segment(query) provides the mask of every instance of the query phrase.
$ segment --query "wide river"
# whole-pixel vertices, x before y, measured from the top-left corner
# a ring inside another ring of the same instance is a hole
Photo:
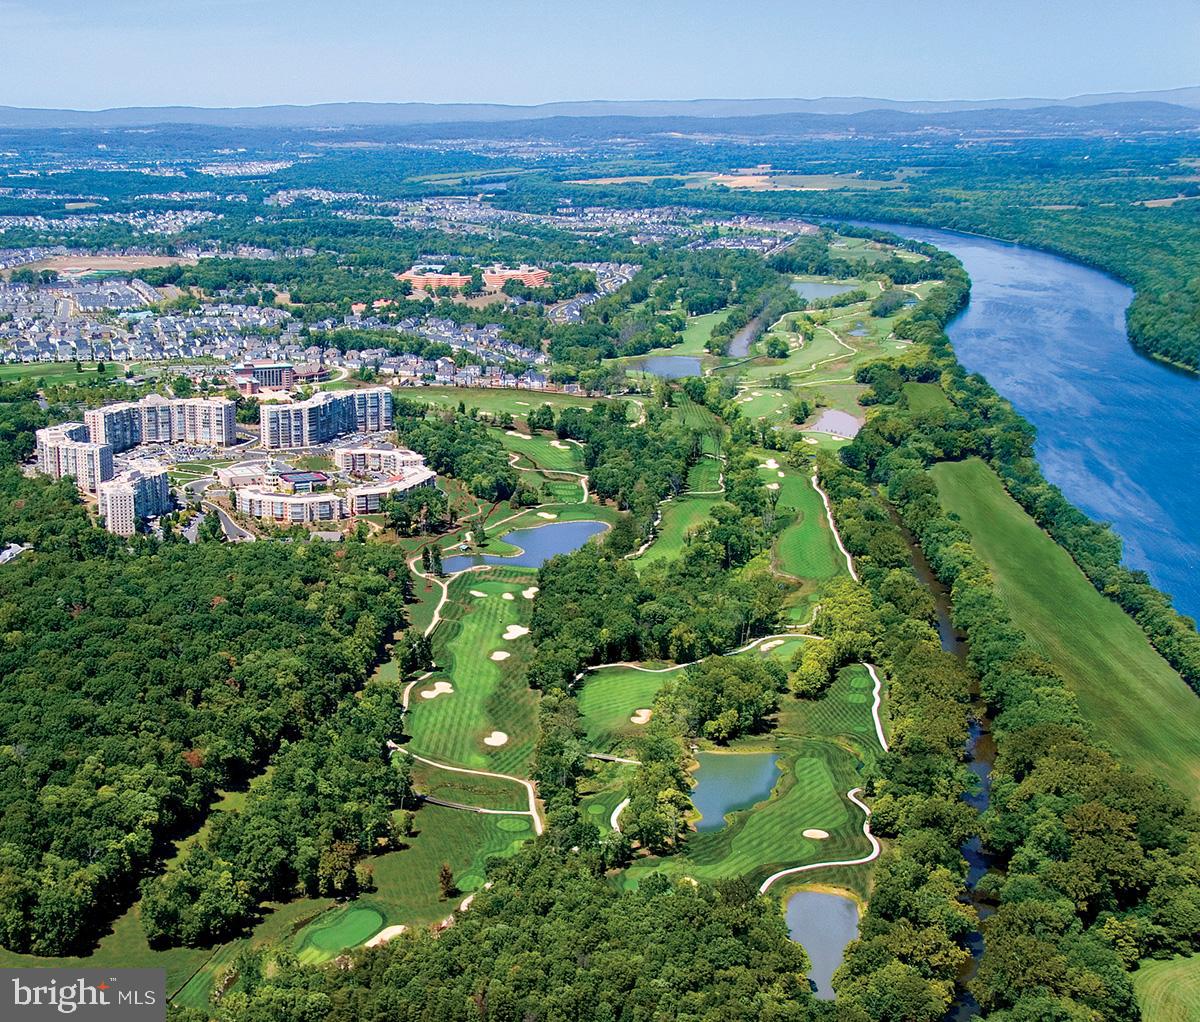
[[[1126,337],[1124,314],[1133,294],[1127,286],[1097,271],[1047,253],[979,237],[914,226],[876,224],[898,234],[933,244],[959,257],[973,281],[970,305],[947,329],[960,361],[968,370],[980,373],[1037,428],[1036,453],[1046,476],[1091,517],[1111,522],[1123,540],[1127,564],[1147,571],[1156,585],[1172,595],[1179,611],[1200,618],[1200,379],[1137,354]]]

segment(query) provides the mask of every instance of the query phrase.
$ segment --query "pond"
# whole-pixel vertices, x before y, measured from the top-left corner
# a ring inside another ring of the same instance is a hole
[[[842,962],[845,946],[858,936],[858,911],[856,903],[849,897],[827,892],[812,890],[801,890],[788,899],[785,916],[791,939],[804,947],[811,961],[808,977],[818,999],[831,1000],[834,996],[831,981],[832,975]]]
[[[829,297],[847,292],[855,288],[854,283],[834,283],[815,281],[793,281],[791,287],[797,294],[809,301],[816,299]]]
[[[591,520],[554,523],[510,531],[501,537],[504,542],[519,548],[520,552],[508,557],[488,554],[466,554],[446,557],[443,562],[445,573],[452,573],[483,564],[491,565],[538,568],[553,556],[574,551],[590,539],[608,528],[607,523]]]
[[[692,376],[700,376],[702,373],[700,360],[696,357],[672,355],[651,356],[628,363],[627,372],[644,372],[663,378],[674,379]]]
[[[846,412],[830,408],[822,409],[814,424],[805,428],[809,431],[824,433],[843,438],[853,438],[860,430],[861,424],[854,416]]]
[[[717,830],[725,826],[725,816],[732,812],[750,807],[768,798],[781,772],[776,763],[775,753],[699,753],[696,757],[700,765],[694,776],[696,786],[691,793],[691,800],[702,816],[697,825],[697,832]]]

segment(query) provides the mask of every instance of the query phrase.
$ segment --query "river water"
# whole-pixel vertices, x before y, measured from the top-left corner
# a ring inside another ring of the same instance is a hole
[[[876,223],[880,228],[936,245],[960,258],[972,280],[969,307],[947,328],[958,358],[969,371],[982,373],[1037,429],[1036,454],[1047,478],[1061,488],[1069,500],[1095,518],[1111,522],[1123,540],[1127,564],[1147,571],[1155,584],[1172,595],[1180,612],[1200,617],[1200,474],[1200,378],[1139,355],[1127,340],[1124,315],[1133,291],[1106,275],[1057,256],[993,240],[921,227]]]

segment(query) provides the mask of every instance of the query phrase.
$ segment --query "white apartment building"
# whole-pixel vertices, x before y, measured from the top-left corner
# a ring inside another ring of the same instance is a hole
[[[171,509],[172,505],[167,469],[160,463],[151,459],[140,459],[130,463],[119,476],[101,484],[99,488],[99,512],[108,531],[124,536],[133,536],[141,519],[163,514]]]
[[[376,432],[390,429],[392,425],[392,396],[389,388],[379,387],[339,392],[323,391],[302,402],[263,404],[260,408],[260,444],[265,449],[307,448],[331,440],[342,434],[357,432]]]
[[[338,447],[333,450],[332,455],[336,468],[340,471],[354,474],[377,473],[392,475],[399,474],[405,469],[424,466],[425,457],[408,449],[391,446],[365,445]]]
[[[325,492],[290,494],[277,493],[263,487],[251,486],[236,490],[236,507],[239,512],[260,519],[268,519],[285,525],[335,521],[345,516],[346,502],[337,494]]]
[[[214,446],[229,446],[236,443],[235,402],[226,398],[168,398],[152,393],[138,401],[110,405],[84,412],[91,441],[109,444],[113,450],[119,452],[144,443],[188,442]]]
[[[355,486],[347,491],[346,500],[348,514],[352,516],[378,512],[389,497],[401,494],[419,487],[431,487],[435,485],[436,473],[422,465],[405,469],[399,474],[387,480]]]
[[[113,452],[110,445],[88,441],[88,427],[82,422],[70,422],[37,430],[35,434],[37,449],[37,468],[43,473],[56,479],[72,476],[81,490],[95,494],[102,483],[113,477]]]

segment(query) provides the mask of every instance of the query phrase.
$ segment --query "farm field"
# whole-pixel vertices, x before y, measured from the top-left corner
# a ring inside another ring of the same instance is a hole
[[[1140,628],[1114,603],[1097,592],[1069,556],[1008,495],[995,473],[979,459],[935,465],[933,473],[943,505],[972,533],[974,546],[992,569],[999,596],[1006,602],[1015,622],[1058,667],[1100,739],[1129,764],[1148,770],[1200,804],[1200,700],[1152,647]]]
[[[1143,961],[1132,977],[1136,996],[1145,1022],[1200,1022],[1200,955],[1161,961]]]

